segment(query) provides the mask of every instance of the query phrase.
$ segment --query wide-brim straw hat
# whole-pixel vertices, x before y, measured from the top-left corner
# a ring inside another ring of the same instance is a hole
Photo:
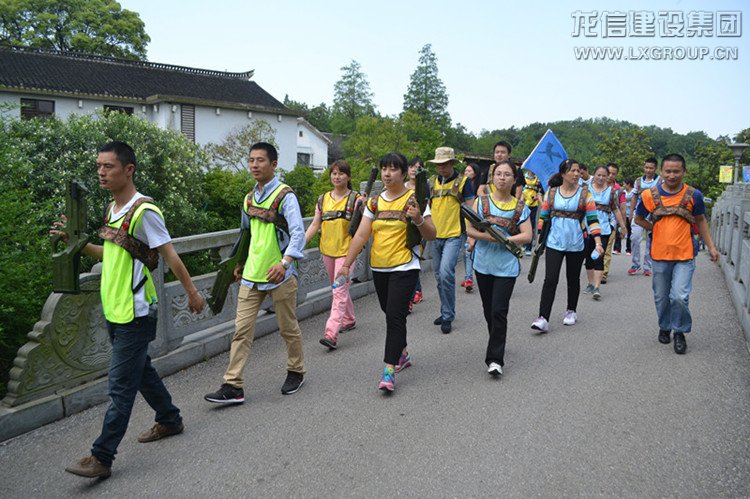
[[[452,161],[456,161],[454,149],[450,147],[438,147],[435,151],[435,158],[427,161],[429,163],[440,164]]]

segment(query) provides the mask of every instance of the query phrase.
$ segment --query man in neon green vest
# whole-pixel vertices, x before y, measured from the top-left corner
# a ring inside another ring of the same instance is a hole
[[[241,281],[238,297],[235,331],[231,344],[229,364],[224,376],[224,382],[217,391],[205,395],[204,399],[212,403],[227,404],[244,403],[243,372],[248,360],[255,332],[255,325],[258,312],[267,294],[271,296],[281,335],[286,344],[288,357],[286,379],[281,389],[283,395],[293,394],[299,390],[304,380],[304,361],[301,332],[296,316],[297,292],[297,269],[292,263],[304,256],[305,235],[299,202],[293,191],[276,178],[275,171],[278,161],[278,153],[273,145],[262,142],[253,145],[250,150],[248,166],[257,184],[243,201],[241,227],[251,231],[251,241],[245,265],[235,268],[235,277]]]
[[[156,413],[154,427],[137,437],[140,442],[149,442],[181,433],[184,428],[179,409],[172,403],[171,396],[153,367],[148,352],[148,345],[156,336],[156,292],[149,268],[161,256],[181,282],[187,292],[189,309],[198,314],[204,307],[205,303],[173,246],[161,212],[150,200],[138,192],[133,182],[136,169],[136,157],[131,147],[123,142],[110,142],[100,149],[97,159],[99,185],[112,193],[114,200],[109,206],[101,233],[105,240],[103,245],[87,244],[82,253],[102,261],[101,294],[103,310],[112,344],[112,355],[109,372],[109,392],[111,403],[105,415],[102,432],[93,445],[90,455],[67,467],[66,471],[83,477],[96,478],[110,476],[112,462],[127,428],[136,395],[139,391]],[[56,223],[51,233],[68,240],[62,223]],[[119,231],[121,238],[113,238]]]

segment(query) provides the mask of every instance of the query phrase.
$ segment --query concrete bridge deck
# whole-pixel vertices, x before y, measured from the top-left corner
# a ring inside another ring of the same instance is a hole
[[[302,322],[308,373],[301,392],[283,397],[279,390],[285,375],[285,347],[277,333],[257,340],[247,372],[246,404],[222,408],[203,402],[202,395],[217,388],[228,359],[225,353],[165,379],[185,419],[186,433],[160,442],[139,445],[135,436],[152,425],[152,413],[140,397],[109,480],[93,481],[69,475],[62,470],[71,461],[86,455],[99,431],[106,405],[101,405],[0,444],[0,497],[65,497],[76,495],[131,497],[238,497],[509,496],[627,495],[632,496],[747,496],[750,492],[750,365],[746,343],[720,269],[700,254],[692,299],[694,326],[684,357],[656,341],[657,328],[649,277],[625,275],[630,258],[617,255],[600,303],[582,295],[577,326],[561,326],[565,304],[562,278],[553,312],[552,331],[544,336],[528,329],[537,312],[543,269],[534,285],[527,284],[525,273],[518,279],[511,304],[505,374],[500,380],[490,379],[482,362],[487,336],[478,293],[467,295],[458,287],[458,315],[452,334],[444,336],[432,322],[439,310],[433,276],[422,275],[426,298],[408,319],[409,341],[415,365],[397,376],[396,394],[386,398],[376,389],[384,345],[384,318],[374,294],[355,302],[359,328],[342,336],[339,350],[327,353],[318,343],[326,317],[320,314]]]

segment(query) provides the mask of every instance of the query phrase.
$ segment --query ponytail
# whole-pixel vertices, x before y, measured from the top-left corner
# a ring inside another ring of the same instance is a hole
[[[548,182],[548,186],[551,187],[559,187],[562,185],[563,181],[562,174],[560,173],[555,173],[549,178]]]

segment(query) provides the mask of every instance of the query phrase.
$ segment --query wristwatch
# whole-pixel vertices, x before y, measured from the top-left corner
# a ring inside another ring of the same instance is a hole
[[[282,258],[281,263],[285,270],[287,270],[290,268],[291,264],[291,262],[289,262]]]

